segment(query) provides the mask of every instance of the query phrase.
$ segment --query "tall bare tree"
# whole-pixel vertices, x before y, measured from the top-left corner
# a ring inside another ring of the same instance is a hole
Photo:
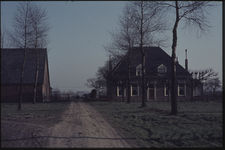
[[[130,2],[130,6],[132,9],[134,19],[132,23],[132,27],[136,30],[138,34],[135,36],[139,37],[138,43],[137,43],[141,49],[142,55],[142,107],[146,107],[147,93],[146,83],[145,60],[145,52],[143,48],[144,46],[155,45],[165,42],[168,39],[160,37],[159,35],[164,33],[167,29],[168,30],[166,22],[164,21],[165,17],[165,16],[160,7],[151,1],[137,1],[135,2]]]
[[[23,88],[22,87],[23,79],[24,69],[26,58],[26,51],[31,41],[30,42],[30,37],[32,32],[31,25],[32,23],[30,15],[31,15],[31,10],[33,6],[33,3],[29,1],[25,1],[27,2],[21,2],[17,5],[16,12],[15,12],[12,20],[13,26],[13,31],[8,33],[10,40],[14,47],[19,47],[24,49],[24,56],[23,63],[21,67],[20,84],[19,98],[18,105],[18,109],[21,110],[22,96],[22,92]]]
[[[31,26],[32,30],[32,33],[30,47],[33,48],[34,48],[36,56],[36,73],[35,78],[33,100],[33,104],[37,103],[36,102],[36,97],[37,85],[39,69],[39,61],[38,52],[37,48],[43,48],[47,46],[48,40],[48,33],[50,29],[50,27],[47,21],[48,17],[47,15],[47,11],[40,6],[36,4],[34,4],[32,8],[30,18],[32,22]]]
[[[100,97],[101,90],[102,90],[106,87],[105,83],[106,84],[104,80],[100,78],[89,78],[88,80],[87,78],[87,83],[84,84],[87,86],[87,87],[96,89],[99,93],[99,99]]]
[[[3,24],[3,27],[1,27],[1,48],[8,47],[9,45],[9,41],[7,33],[7,30]]]
[[[217,76],[216,78],[214,78],[207,80],[205,84],[207,90],[208,89],[212,91],[213,91],[213,96],[216,96],[216,94],[215,94],[217,89],[221,88],[222,86],[221,87],[221,82]]]
[[[7,65],[9,65],[15,58],[10,59],[12,60],[7,60],[7,63],[6,64],[2,63],[3,61],[4,63],[5,56],[2,51],[3,48],[8,47],[9,47],[9,39],[7,33],[8,32],[4,25],[2,26],[4,27],[1,27],[1,75],[3,71],[4,73],[4,71],[7,67]]]
[[[132,29],[131,22],[133,19],[133,17],[131,7],[129,7],[128,2],[123,9],[122,16],[118,16],[119,22],[118,21],[119,29],[120,30],[116,30],[116,34],[115,32],[110,32],[112,43],[109,45],[104,47],[106,51],[108,51],[111,55],[112,53],[113,58],[118,58],[118,60],[121,60],[123,56],[124,57],[127,52],[128,54],[127,59],[128,63],[127,70],[128,68],[127,77],[127,88],[128,94],[127,99],[127,103],[130,103],[130,61],[130,49],[135,45],[136,37],[135,30]]]
[[[22,88],[24,69],[25,64],[26,60],[26,54],[27,48],[33,48],[35,49],[37,65],[36,66],[36,72],[34,90],[34,98],[33,103],[37,102],[36,101],[36,91],[38,75],[38,70],[39,66],[38,61],[38,55],[37,48],[41,48],[45,47],[48,42],[48,32],[50,29],[49,25],[47,22],[47,12],[39,6],[34,3],[34,2],[27,1],[25,2],[20,2],[17,6],[17,8],[12,19],[13,26],[13,30],[12,31],[8,31],[7,33],[10,39],[10,41],[13,47],[22,48],[23,48],[24,52],[24,57],[23,64],[21,68],[20,86],[20,90],[19,94],[20,96],[18,104],[18,109],[21,109],[22,97]]]
[[[177,107],[177,93],[176,72],[176,50],[178,38],[177,33],[177,29],[180,22],[180,21],[184,21],[184,27],[191,29],[197,29],[196,33],[199,35],[205,34],[210,31],[210,25],[208,19],[210,15],[210,10],[216,6],[215,2],[205,1],[179,1],[171,2],[157,1],[153,1],[159,6],[160,6],[164,13],[172,12],[175,16],[175,20],[172,31],[173,37],[172,43],[171,66],[171,100],[171,113],[176,116],[178,112]]]
[[[143,55],[142,60],[143,72],[145,72],[145,54],[142,47],[145,46],[161,45],[165,46],[167,39],[164,35],[163,37],[158,36],[164,32],[167,28],[167,23],[163,22],[164,16],[160,11],[161,10],[151,6],[155,3],[149,2],[143,2],[128,2],[123,10],[123,15],[119,17],[119,30],[115,33],[111,32],[112,41],[112,45],[104,48],[108,51],[114,55],[112,56],[124,56],[127,52],[128,66],[127,65],[128,72],[127,73],[128,92],[127,102],[130,103],[130,62],[131,64],[130,55],[130,51],[132,47],[137,46],[141,47],[141,50]],[[146,74],[142,73],[143,82],[142,87],[142,95],[143,97],[142,104],[143,108],[146,104],[145,103],[147,97],[146,93],[145,82],[145,75]]]
[[[191,89],[191,100],[194,100],[194,94],[193,92],[194,88],[195,88],[201,84],[206,85],[208,84],[205,84],[210,82],[208,81],[211,81],[216,78],[218,78],[218,73],[213,71],[213,69],[203,69],[205,70],[201,70],[189,71],[192,76],[190,79],[191,82],[189,82],[191,83],[186,85],[189,86]]]

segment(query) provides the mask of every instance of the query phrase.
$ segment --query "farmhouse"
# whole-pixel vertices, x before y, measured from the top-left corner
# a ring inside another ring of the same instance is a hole
[[[19,96],[21,71],[24,58],[24,49],[1,49],[1,102],[18,102]],[[39,60],[39,69],[37,85],[37,97],[36,101],[39,102],[49,101],[50,100],[51,92],[48,63],[47,49],[37,49]],[[26,59],[24,68],[23,81],[23,89],[22,102],[32,102],[33,98],[33,90],[35,81],[36,69],[36,54],[34,49],[27,49],[26,52]]]
[[[171,83],[170,79],[171,65],[171,57],[159,47],[144,47],[145,55],[146,80],[147,92],[147,100],[169,100],[170,96],[170,87]],[[107,92],[108,96],[114,98],[112,99],[120,100],[128,95],[127,81],[128,65],[128,52],[115,67],[111,69],[109,77],[107,81]],[[188,71],[188,61],[186,57],[185,64],[185,68],[182,67],[177,60],[176,64],[177,76],[177,92],[178,100],[190,100],[192,96],[201,96],[203,91],[203,86],[200,84],[194,88],[192,76]],[[142,53],[139,47],[135,47],[130,50],[130,83],[131,83],[130,87],[131,101],[137,100],[141,100],[142,96]]]

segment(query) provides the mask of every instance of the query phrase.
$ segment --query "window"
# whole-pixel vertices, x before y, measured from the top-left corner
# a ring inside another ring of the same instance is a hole
[[[164,96],[168,96],[170,93],[168,85],[165,85],[164,88]]]
[[[179,84],[178,87],[178,96],[185,96],[185,92],[186,88],[185,90],[185,84],[183,83],[181,84]]]
[[[120,88],[119,86],[119,96],[122,96],[123,95],[122,90],[121,86]]]
[[[125,87],[123,91],[122,87],[118,86],[117,87],[117,96],[122,96],[124,94],[124,96],[126,96],[126,92],[125,91],[126,91]],[[124,90],[124,93],[123,92]]]
[[[162,64],[158,67],[158,72],[159,74],[163,74],[167,73],[167,67]]]
[[[142,76],[142,64],[141,64],[137,66],[136,69],[136,76]]]
[[[138,96],[138,86],[136,85],[132,85],[132,89],[131,87],[132,93],[131,91],[132,95],[133,96]]]

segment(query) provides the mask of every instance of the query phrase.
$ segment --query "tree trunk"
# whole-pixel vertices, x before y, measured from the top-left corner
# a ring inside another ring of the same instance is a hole
[[[127,99],[127,103],[130,103],[131,92],[130,89],[130,49],[129,47],[128,56],[128,89],[127,87],[128,91],[127,94],[128,92]]]
[[[168,101],[169,103],[170,93],[170,89],[168,85]]]
[[[146,96],[145,92],[146,94],[146,90],[145,86],[146,88],[146,84],[145,80],[146,82],[145,75],[145,53],[143,47],[143,35],[144,37],[143,33],[144,35],[143,30],[143,16],[144,18],[143,9],[143,2],[142,0],[141,15],[142,15],[141,22],[141,44],[142,60],[142,107],[145,107],[146,105]]]
[[[23,87],[23,79],[24,69],[26,58],[26,47],[24,50],[24,57],[23,64],[21,70],[20,84],[19,99],[18,105],[18,109],[21,110],[22,99]]]
[[[176,0],[175,4],[176,2],[176,21],[174,25],[173,32],[173,37],[172,52],[172,56],[171,60],[172,58],[171,65],[171,105],[172,109],[171,111],[172,115],[177,115],[178,112],[177,107],[177,91],[176,74],[176,64],[175,60],[176,56],[177,38],[177,29],[179,21],[179,16],[178,3]]]
[[[122,87],[122,101],[124,102],[125,101],[124,98],[124,84]]]
[[[146,86],[145,71],[145,55],[143,51],[143,47],[141,48],[142,50],[142,107],[145,107],[146,105]]]
[[[193,81],[191,78],[191,101],[195,100],[194,99],[193,90],[194,90]]]
[[[39,60],[38,53],[35,49],[36,55],[36,73],[35,80],[34,89],[33,100],[33,104],[37,103],[36,102],[36,98],[37,84],[39,69]]]
[[[215,89],[213,89],[213,98],[215,98],[216,94],[215,93]]]

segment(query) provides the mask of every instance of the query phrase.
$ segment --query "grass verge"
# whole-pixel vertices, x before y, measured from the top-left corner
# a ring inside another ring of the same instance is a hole
[[[18,110],[18,104],[16,103],[1,103],[1,119],[4,120],[22,122],[30,122],[34,123],[43,124],[53,125],[56,123],[61,121],[62,119],[62,115],[66,110],[70,104],[69,100],[65,102],[48,102],[32,104],[33,103],[22,103],[22,109],[20,110]]]
[[[141,102],[133,102],[129,104],[125,102],[109,102],[91,101],[87,101],[90,105],[100,112],[108,121],[122,133],[127,137],[136,139],[137,142],[140,147],[152,147],[163,148],[184,147],[188,148],[223,147],[223,131],[222,108],[222,102],[215,101],[207,102],[178,102],[178,111],[179,111],[177,116],[170,115],[171,106],[171,102],[147,102],[148,107],[141,108]]]

